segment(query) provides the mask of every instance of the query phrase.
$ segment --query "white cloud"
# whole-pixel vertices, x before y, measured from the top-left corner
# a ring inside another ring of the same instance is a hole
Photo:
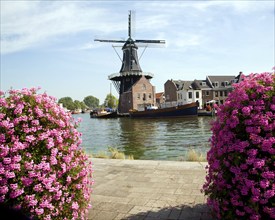
[[[70,2],[56,1],[1,1],[1,54],[10,53],[30,48],[47,46],[59,41],[69,41],[71,36],[76,36],[81,33],[85,33],[89,35],[86,45],[80,46],[80,49],[86,49],[95,48],[102,45],[90,42],[92,38],[99,35],[103,38],[117,39],[121,37],[127,37],[127,10],[122,9],[118,4],[119,11],[110,6],[111,2],[101,4],[87,1]],[[200,45],[205,37],[211,38],[215,39],[215,32],[226,25],[227,14],[223,16],[224,11],[233,11],[239,14],[256,11],[269,10],[272,3],[264,1],[259,2],[241,1],[175,1],[141,2],[134,2],[133,7],[137,12],[136,32],[134,36],[138,39],[167,39],[167,46],[183,48]],[[70,48],[79,47],[80,42],[71,42]],[[128,4],[120,2],[123,6],[128,8]]]
[[[180,49],[187,47],[193,46],[197,46],[200,45],[201,39],[202,38],[198,35],[197,35],[182,33],[183,32],[179,33],[173,38],[171,38],[167,40],[168,46]]]
[[[10,53],[43,44],[48,44],[53,41],[59,36],[64,36],[77,34],[80,32],[108,33],[114,30],[119,30],[123,27],[119,22],[115,23],[111,21],[106,15],[108,12],[104,9],[92,7],[87,8],[84,4],[77,2],[79,4],[73,3],[60,4],[62,2],[54,2],[50,3],[28,1],[30,2],[21,2],[18,1],[14,2],[1,2],[1,46],[2,44],[1,53]],[[101,20],[101,24],[97,22]]]
[[[225,8],[234,10],[242,13],[247,12],[256,11],[260,11],[268,9],[271,9],[270,5],[274,7],[274,2],[267,0],[255,1],[245,0],[239,1],[241,0],[230,0],[226,1],[222,0],[208,1],[206,0],[204,1],[153,1],[150,3],[146,4],[146,8],[144,8],[148,10],[161,11],[171,11],[172,9],[173,13],[175,13],[179,10],[181,10],[186,9],[185,13],[189,10],[195,9],[196,10],[205,11],[209,9],[219,7],[219,9]],[[137,4],[137,6],[142,7],[144,6],[144,2],[141,2]]]

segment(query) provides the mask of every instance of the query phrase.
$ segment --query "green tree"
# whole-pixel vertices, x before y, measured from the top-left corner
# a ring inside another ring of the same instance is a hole
[[[118,99],[114,96],[112,94],[108,94],[105,99],[104,104],[105,107],[114,108],[116,108],[118,103]]]
[[[74,102],[76,109],[82,109],[81,106],[81,102],[77,100],[74,101]]]
[[[82,110],[86,110],[87,108],[87,107],[83,101],[79,103],[81,104],[80,105]]]
[[[99,99],[95,98],[97,97],[92,96],[88,96],[84,98],[83,102],[90,108],[97,108],[99,105]]]
[[[64,105],[62,106],[68,109],[68,110],[72,110],[71,111],[76,109],[76,106],[72,98],[70,97],[64,97],[59,99],[58,103],[62,103]]]

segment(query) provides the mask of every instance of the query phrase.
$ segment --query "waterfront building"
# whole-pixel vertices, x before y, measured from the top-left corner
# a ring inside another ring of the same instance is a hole
[[[239,83],[242,79],[242,72],[240,72],[238,76],[230,76],[220,75],[214,76],[208,75],[205,80],[183,81],[185,80],[167,80],[164,85],[165,91],[165,106],[172,106],[181,105],[193,102],[197,102],[199,108],[204,108],[207,103],[214,103],[219,105],[224,103],[229,93],[233,90],[232,83]]]
[[[196,89],[201,91],[201,99],[199,107],[202,108],[204,108],[206,103],[214,99],[213,98],[212,88],[209,82],[210,81],[204,80],[197,80],[195,79],[193,83],[193,85]]]
[[[235,76],[207,76],[206,78],[208,82],[208,83],[211,87],[211,98],[212,99],[208,100],[206,96],[205,99],[206,97],[205,102],[211,101],[209,100],[215,100],[215,103],[219,105],[219,104],[223,104],[228,96],[228,93],[232,91],[232,82],[234,82]]]
[[[156,105],[157,107],[161,107],[161,106],[165,101],[165,96],[164,92],[158,92],[160,93],[156,93]]]
[[[225,100],[227,99],[228,95],[233,89],[232,85],[235,83],[239,83],[242,79],[242,72],[238,72],[240,73],[236,76],[207,76],[206,79],[208,86],[209,84],[211,88],[210,95],[209,97],[205,96],[203,101],[204,103],[214,100],[217,105],[224,104]]]
[[[202,96],[201,89],[192,81],[174,80],[170,79],[172,80],[167,80],[165,84],[164,83],[165,95],[165,103],[166,107],[171,106],[182,105],[194,102],[197,102],[199,107],[201,105],[202,101]]]

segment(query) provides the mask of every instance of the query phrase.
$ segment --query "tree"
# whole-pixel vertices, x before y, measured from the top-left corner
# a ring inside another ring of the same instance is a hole
[[[74,101],[74,102],[76,109],[82,109],[81,106],[81,102],[77,100]]]
[[[116,108],[117,107],[118,99],[114,96],[112,94],[108,94],[105,99],[104,104],[105,107],[114,108]]]
[[[58,103],[62,103],[64,105],[62,106],[68,109],[68,110],[72,110],[71,111],[76,109],[77,108],[71,97],[64,97],[59,99]]]
[[[83,110],[87,109],[87,107],[83,101],[81,102],[80,103],[82,111]]]
[[[95,98],[97,97],[92,96],[88,96],[84,98],[83,102],[90,108],[97,108],[99,105],[99,99]]]

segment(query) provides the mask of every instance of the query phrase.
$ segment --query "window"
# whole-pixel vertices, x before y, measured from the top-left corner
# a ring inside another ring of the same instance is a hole
[[[146,99],[146,94],[144,92],[143,97],[144,102]]]
[[[216,81],[211,84],[215,87],[218,87],[219,86],[219,82],[217,81]]]
[[[223,91],[220,91],[220,95],[222,98],[223,94]]]
[[[206,86],[206,82],[201,82],[200,85],[202,86]]]
[[[169,94],[166,95],[166,100],[169,100],[170,98]]]
[[[224,96],[227,96],[227,91],[224,91]]]
[[[228,86],[229,84],[229,82],[228,81],[224,81],[224,86]]]
[[[209,96],[209,91],[206,91],[206,96]]]
[[[140,99],[140,93],[138,93],[137,98],[138,99]]]
[[[142,86],[143,91],[144,90],[146,90],[146,85],[144,83]]]
[[[192,99],[192,92],[188,92],[188,95],[189,99]]]
[[[218,92],[216,90],[215,95],[215,97],[218,97]]]
[[[180,93],[178,93],[178,101],[180,98]]]
[[[196,94],[196,98],[199,98],[199,92],[197,90]]]
[[[151,99],[151,93],[149,93],[148,98]]]

